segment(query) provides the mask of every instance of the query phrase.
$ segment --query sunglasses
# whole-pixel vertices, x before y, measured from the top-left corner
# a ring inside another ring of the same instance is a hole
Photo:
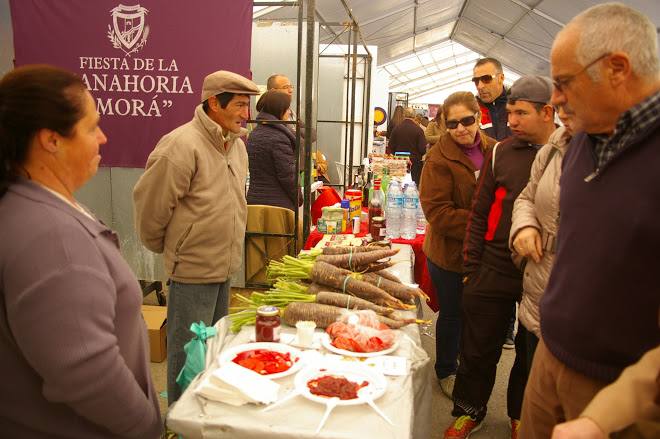
[[[485,84],[489,84],[495,79],[496,75],[492,75],[488,74],[490,75],[484,75],[477,77],[473,77],[471,81],[476,85],[474,86],[478,86],[479,82],[481,82]]]
[[[595,64],[610,55],[612,54],[608,52],[595,59],[584,67],[574,74],[570,75],[565,75],[562,77],[556,78],[553,80],[553,84],[558,93],[562,93],[567,86],[578,76]]]
[[[477,116],[476,112],[475,115],[466,117],[459,120],[447,120],[445,124],[447,129],[455,129],[458,127],[459,123],[464,127],[468,127],[473,125],[476,121],[476,114]]]

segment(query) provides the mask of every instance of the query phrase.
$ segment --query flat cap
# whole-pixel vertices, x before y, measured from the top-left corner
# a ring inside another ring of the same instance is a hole
[[[553,90],[553,84],[549,77],[541,76],[523,76],[513,83],[508,93],[508,101],[515,101],[520,100],[549,105]]]
[[[206,76],[203,82],[201,97],[202,102],[206,101],[209,97],[225,92],[247,95],[257,95],[259,92],[257,85],[252,81],[242,76],[232,72],[220,70]]]

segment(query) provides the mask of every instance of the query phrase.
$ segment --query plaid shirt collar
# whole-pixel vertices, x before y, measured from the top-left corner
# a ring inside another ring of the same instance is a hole
[[[594,141],[593,147],[597,166],[596,173],[616,155],[618,154],[629,146],[638,133],[645,131],[648,127],[656,123],[660,118],[660,91],[659,91],[624,112],[620,117],[615,128],[614,132],[611,136],[603,135],[590,135]]]

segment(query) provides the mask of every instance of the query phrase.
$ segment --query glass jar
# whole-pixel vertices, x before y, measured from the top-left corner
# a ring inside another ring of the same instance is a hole
[[[373,241],[380,241],[386,238],[386,222],[385,217],[379,216],[371,219],[371,224],[369,230]]]
[[[279,342],[280,336],[280,324],[279,307],[265,305],[258,308],[257,311],[255,325],[255,338],[256,342]]]

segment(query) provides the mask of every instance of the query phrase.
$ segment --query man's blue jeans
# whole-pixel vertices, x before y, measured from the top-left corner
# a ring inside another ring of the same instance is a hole
[[[442,269],[427,259],[427,263],[432,282],[436,291],[440,308],[439,314],[436,324],[436,361],[435,366],[436,376],[440,379],[455,374],[458,366],[459,345],[461,333],[461,298],[463,289],[462,274]]]

